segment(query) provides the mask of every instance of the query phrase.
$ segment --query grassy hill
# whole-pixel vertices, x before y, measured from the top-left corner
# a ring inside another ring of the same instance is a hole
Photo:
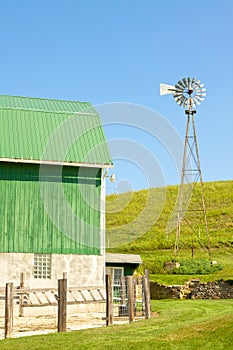
[[[141,254],[144,262],[143,268],[149,268],[150,272],[154,275],[154,279],[164,282],[187,280],[187,276],[165,276],[164,262],[174,259],[174,246],[176,234],[176,211],[175,207],[179,186],[168,186],[164,188],[156,188],[134,192],[129,192],[118,195],[114,194],[107,197],[106,213],[106,242],[108,250],[112,252],[133,253]],[[233,278],[232,260],[233,246],[233,181],[221,181],[217,182],[203,183],[206,204],[212,259],[217,261],[223,264],[224,268],[222,272],[217,272],[214,276],[202,277],[202,279],[211,280],[218,278]],[[191,258],[210,258],[207,248],[208,242],[201,202],[201,189],[199,184],[195,184],[187,211],[181,227],[181,234],[179,244],[180,248],[177,260]],[[186,184],[185,194],[191,193]],[[173,220],[170,219],[173,214]]]

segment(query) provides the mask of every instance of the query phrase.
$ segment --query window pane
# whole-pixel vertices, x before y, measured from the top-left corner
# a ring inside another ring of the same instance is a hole
[[[120,285],[120,280],[123,275],[123,268],[114,268],[114,285]]]
[[[51,277],[51,255],[47,254],[34,254],[34,278],[39,279],[37,278],[50,279]]]

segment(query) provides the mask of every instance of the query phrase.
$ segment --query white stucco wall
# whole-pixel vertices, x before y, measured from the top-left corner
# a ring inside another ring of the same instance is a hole
[[[7,283],[13,282],[15,286],[19,286],[20,282],[20,273],[25,272],[25,287],[32,288],[40,288],[57,287],[59,279],[63,278],[63,272],[67,272],[68,286],[103,286],[104,284],[105,264],[103,256],[83,255],[61,254],[51,254],[51,279],[35,279],[33,276],[33,272],[34,254],[28,253],[0,253],[0,287],[3,287]]]

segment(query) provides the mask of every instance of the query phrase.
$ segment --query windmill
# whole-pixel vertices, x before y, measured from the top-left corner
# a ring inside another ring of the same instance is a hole
[[[178,253],[181,230],[181,224],[184,219],[200,240],[200,232],[199,235],[185,217],[190,198],[194,187],[197,182],[200,182],[201,190],[201,196],[202,210],[203,214],[208,245],[208,251],[211,260],[211,254],[209,233],[206,210],[200,161],[195,123],[195,115],[197,110],[193,109],[203,101],[206,95],[206,90],[201,82],[195,78],[188,77],[178,81],[175,85],[160,84],[160,95],[172,94],[175,100],[181,107],[185,108],[185,113],[187,117],[185,138],[182,168],[178,199],[177,221],[176,228],[176,235],[174,251],[175,257],[176,257]],[[190,179],[192,181],[186,181]]]

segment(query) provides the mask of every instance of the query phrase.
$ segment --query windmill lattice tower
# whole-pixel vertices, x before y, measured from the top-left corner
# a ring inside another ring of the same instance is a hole
[[[177,218],[176,235],[174,251],[175,257],[176,258],[179,250],[179,246],[181,230],[181,224],[184,219],[200,240],[199,236],[192,225],[185,216],[194,186],[198,182],[200,181],[202,210],[203,214],[208,245],[207,247],[210,259],[211,259],[211,254],[210,241],[206,209],[203,186],[202,176],[198,146],[195,122],[195,118],[196,111],[194,108],[201,103],[206,95],[204,85],[200,81],[195,78],[188,77],[178,81],[178,82],[175,86],[164,84],[160,84],[160,95],[172,94],[178,104],[185,108],[185,113],[187,117],[185,138],[181,177],[179,190],[178,203]],[[190,179],[192,181],[186,181]]]

